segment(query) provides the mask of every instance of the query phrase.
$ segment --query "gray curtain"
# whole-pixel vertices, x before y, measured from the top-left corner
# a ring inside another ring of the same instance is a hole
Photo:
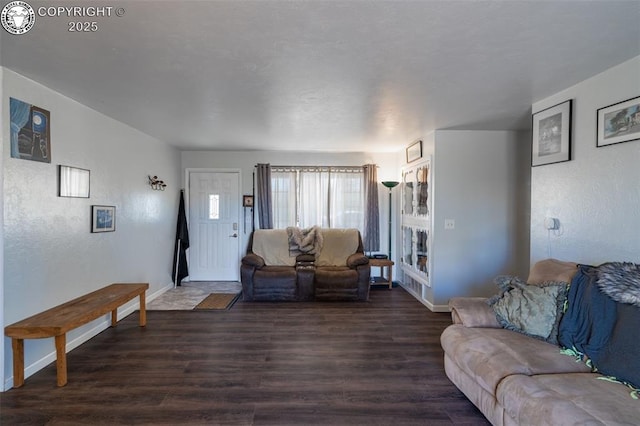
[[[256,178],[259,225],[261,229],[273,229],[273,215],[271,189],[271,168],[270,164],[259,164],[255,167],[257,168]]]
[[[365,251],[378,251],[380,248],[379,211],[378,191],[377,172],[377,165],[373,164],[368,164],[363,167],[364,171],[365,208],[364,232],[363,241]]]

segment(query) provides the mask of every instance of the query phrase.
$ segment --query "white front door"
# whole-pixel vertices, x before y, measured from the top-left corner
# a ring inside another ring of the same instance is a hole
[[[189,276],[191,281],[239,281],[240,257],[239,247],[240,241],[239,220],[240,204],[240,197],[239,193],[240,179],[240,172],[189,172],[189,225],[190,229],[189,268]]]

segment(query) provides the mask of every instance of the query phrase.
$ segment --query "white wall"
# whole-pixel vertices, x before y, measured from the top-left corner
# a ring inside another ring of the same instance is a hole
[[[375,164],[379,165],[378,174],[378,180],[400,180],[400,174],[397,164],[397,153],[338,153],[302,152],[251,151],[183,151],[182,156],[182,170],[200,168],[233,168],[241,170],[243,194],[248,195],[252,193],[252,187],[254,166],[259,163],[269,163],[273,165],[300,165],[357,166],[367,164]],[[379,183],[380,230],[381,253],[388,253],[388,193],[386,188]],[[251,231],[250,227],[243,233],[242,247],[244,252]],[[256,219],[256,229],[258,224]]]
[[[639,56],[532,105],[534,113],[570,99],[574,99],[573,130],[573,157],[571,161],[532,168],[531,219],[531,263],[549,257],[595,265],[608,261],[625,261],[640,262],[640,140],[596,148],[596,110],[640,95],[640,60]],[[558,218],[561,225],[560,232],[545,231],[543,224],[546,216]]]
[[[4,320],[4,244],[0,244],[0,330],[4,330],[5,323]],[[3,172],[4,162],[4,157],[0,155],[0,211],[4,212],[4,176]],[[3,383],[5,382],[4,361],[4,345],[5,339],[0,339],[0,391],[3,390]],[[0,129],[4,129],[5,113],[4,107],[5,103],[0,100]],[[0,217],[0,241],[4,242],[4,213]],[[0,153],[4,148],[4,131],[0,131]],[[0,84],[0,99],[4,99],[3,85]],[[4,69],[0,66],[0,83],[3,81],[3,75]]]
[[[431,262],[431,288],[427,290],[427,299],[437,311],[445,309],[449,299],[455,296],[487,296],[495,293],[494,278],[500,274],[526,275],[528,259],[528,217],[529,147],[527,134],[507,131],[464,131],[440,130],[426,136],[423,140],[423,154],[432,156],[432,190],[433,204]],[[444,230],[445,219],[455,219],[455,230]]]
[[[114,282],[149,282],[148,300],[171,284],[171,264],[181,176],[179,151],[128,126],[107,117],[14,72],[4,68],[2,83],[4,113],[8,114],[9,96],[49,110],[51,115],[51,164],[10,158],[10,144],[4,143],[4,324],[9,324]],[[90,199],[57,197],[57,167],[60,163],[91,170]],[[25,340],[25,361],[27,377],[55,359],[53,339]],[[116,205],[116,232],[90,234],[90,206],[95,204]],[[106,317],[68,333],[68,349],[75,347],[106,327],[110,323]],[[12,384],[12,361],[10,339],[5,338],[5,387]],[[152,191],[147,183],[147,175],[157,175],[169,184],[167,191]],[[3,122],[3,138],[9,140],[9,122]],[[137,304],[136,299],[120,311],[131,312]]]

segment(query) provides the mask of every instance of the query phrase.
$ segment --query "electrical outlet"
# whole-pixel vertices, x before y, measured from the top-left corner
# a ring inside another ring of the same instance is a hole
[[[455,229],[455,220],[453,219],[445,219],[445,223],[444,226],[445,230],[451,230]]]

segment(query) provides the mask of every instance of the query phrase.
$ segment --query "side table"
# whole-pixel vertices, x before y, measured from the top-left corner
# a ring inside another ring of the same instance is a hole
[[[380,267],[380,278],[387,282],[390,290],[392,287],[392,271],[394,262],[388,259],[380,259],[370,258],[369,261],[371,267]],[[388,276],[385,279],[384,275],[384,268],[387,267]]]

